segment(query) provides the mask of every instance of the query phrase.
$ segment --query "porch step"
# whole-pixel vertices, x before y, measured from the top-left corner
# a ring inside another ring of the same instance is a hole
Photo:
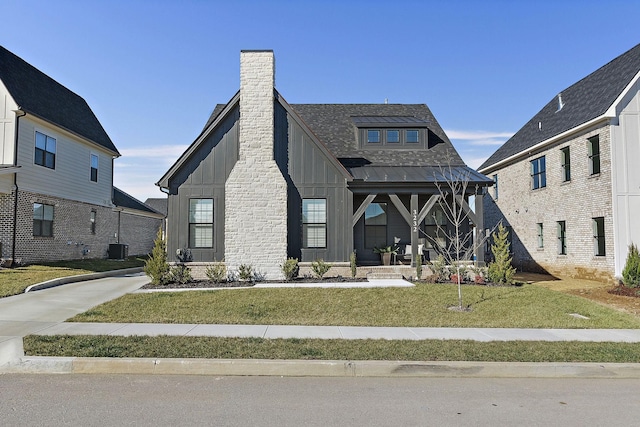
[[[398,272],[388,271],[389,272],[381,271],[378,271],[374,272],[370,272],[366,275],[368,280],[374,279],[404,279],[403,274],[402,274]]]

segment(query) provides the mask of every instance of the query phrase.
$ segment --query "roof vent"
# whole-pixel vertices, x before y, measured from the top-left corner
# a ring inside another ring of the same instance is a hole
[[[540,120],[538,123],[538,129],[541,130],[542,130],[542,124]]]
[[[559,93],[558,96],[558,108],[556,112],[560,111],[564,106],[565,105],[562,99],[562,93]]]

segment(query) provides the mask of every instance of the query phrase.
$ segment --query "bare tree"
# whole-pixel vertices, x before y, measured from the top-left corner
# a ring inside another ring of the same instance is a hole
[[[435,224],[435,235],[431,235],[421,228],[420,231],[433,246],[439,254],[443,256],[448,265],[453,266],[456,270],[458,293],[458,310],[464,311],[461,285],[462,279],[462,263],[471,261],[473,256],[486,241],[490,234],[477,227],[478,218],[474,220],[475,214],[466,201],[468,196],[483,197],[480,186],[471,182],[471,172],[465,168],[454,168],[449,161],[447,166],[439,166],[439,176],[435,176],[435,184],[438,190],[439,196],[437,203],[446,221],[439,221],[435,212],[431,214]]]

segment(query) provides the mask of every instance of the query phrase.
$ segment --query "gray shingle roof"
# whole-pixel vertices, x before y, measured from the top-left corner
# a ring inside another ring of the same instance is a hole
[[[148,198],[148,199],[144,201],[144,204],[148,206],[165,215],[167,215],[168,209],[168,200],[165,196],[164,198]]]
[[[0,47],[0,78],[15,101],[21,109],[88,139],[113,152],[119,154],[117,149],[84,99],[1,46]]]
[[[640,43],[634,47],[576,83],[560,92],[564,106],[559,110],[558,94],[547,104],[513,136],[482,164],[478,170],[483,170],[503,160],[528,149],[537,144],[603,115],[612,105],[638,72],[640,72]]]
[[[113,203],[118,207],[127,208],[139,211],[156,214],[160,214],[165,215],[165,214],[156,210],[123,191],[114,186],[113,189]]]

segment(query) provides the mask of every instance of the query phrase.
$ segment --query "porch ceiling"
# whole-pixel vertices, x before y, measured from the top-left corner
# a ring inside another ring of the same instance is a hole
[[[394,184],[405,183],[434,184],[437,182],[445,182],[449,180],[460,181],[468,181],[469,184],[484,186],[489,186],[494,183],[491,179],[466,166],[460,166],[442,167],[434,166],[366,166],[351,168],[349,170],[355,180],[352,184],[357,184],[357,182],[372,184]]]

